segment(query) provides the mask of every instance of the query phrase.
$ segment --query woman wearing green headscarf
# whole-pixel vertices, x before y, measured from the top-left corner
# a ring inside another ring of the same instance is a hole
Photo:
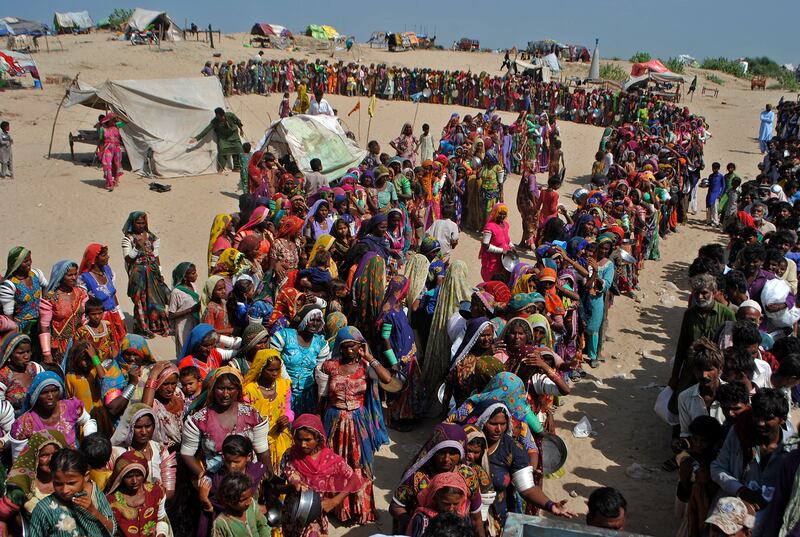
[[[18,331],[30,336],[38,334],[39,308],[39,302],[46,290],[49,281],[39,269],[32,268],[32,262],[31,251],[24,247],[18,246],[11,249],[8,254],[6,270],[3,281],[0,285],[0,304],[2,308],[2,314],[17,325]],[[33,337],[34,342],[38,343],[38,337]]]
[[[159,254],[160,240],[149,230],[147,214],[138,210],[130,213],[122,230],[124,235],[122,242],[122,248],[129,280],[127,293],[134,305],[134,331],[148,338],[158,335],[168,335],[170,331],[167,309],[169,290],[161,274]]]
[[[190,262],[182,262],[172,271],[173,288],[170,293],[167,311],[172,331],[175,337],[176,357],[180,352],[191,331],[199,322],[200,298],[193,285],[197,278],[197,271],[195,265]]]

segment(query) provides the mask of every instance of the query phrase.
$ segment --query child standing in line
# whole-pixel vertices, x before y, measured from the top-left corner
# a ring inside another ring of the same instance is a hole
[[[102,301],[94,297],[89,297],[85,305],[85,312],[88,322],[77,329],[75,335],[75,341],[88,341],[96,351],[97,355],[102,362],[115,358],[119,351],[120,340],[115,339],[113,328],[109,321],[103,319],[104,313],[104,306]]]
[[[290,117],[291,107],[289,99],[289,93],[284,91],[283,97],[279,106],[279,117],[281,118]]]
[[[242,144],[243,151],[241,155],[241,162],[239,171],[240,173],[239,190],[244,193],[249,193],[249,186],[248,165],[252,156],[250,152],[252,147],[248,141]]]
[[[706,203],[707,211],[706,223],[715,227],[719,226],[719,203],[722,196],[725,192],[726,182],[725,178],[720,172],[721,164],[715,161],[712,165],[712,172],[708,178],[708,186]]]
[[[8,121],[0,122],[0,178],[14,178],[13,167],[13,162],[11,146],[13,144],[13,140],[9,132],[10,130],[10,124]]]
[[[430,133],[430,128],[428,123],[422,125],[422,130],[423,132],[419,140],[420,161],[423,162],[427,160],[433,160],[434,146],[433,136]]]

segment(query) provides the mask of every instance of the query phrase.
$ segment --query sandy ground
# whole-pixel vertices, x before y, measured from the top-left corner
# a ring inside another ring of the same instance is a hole
[[[720,237],[696,220],[662,243],[662,261],[649,263],[641,275],[641,303],[619,297],[613,306],[605,353],[609,361],[576,385],[557,415],[558,428],[570,451],[564,477],[546,482],[545,491],[555,499],[569,498],[569,508],[585,513],[585,499],[596,486],[607,485],[621,489],[629,501],[628,530],[662,537],[673,534],[678,524],[671,513],[675,476],[656,469],[668,455],[669,430],[651,412],[658,388],[664,383],[685,303],[686,269],[701,245]],[[17,179],[0,181],[0,252],[20,244],[32,249],[34,264],[48,274],[53,262],[66,257],[79,261],[86,245],[93,241],[109,245],[119,288],[126,285],[120,247],[121,228],[130,210],[148,211],[152,228],[161,238],[162,265],[166,276],[177,263],[188,259],[203,265],[212,215],[237,209],[235,174],[202,176],[159,181],[173,185],[170,193],[161,194],[148,191],[148,180],[126,172],[116,192],[105,192],[101,169],[69,161],[68,131],[92,127],[98,111],[80,107],[62,110],[56,125],[53,158],[46,159],[48,141],[63,87],[51,84],[42,91],[25,90],[0,92],[0,118],[11,121]],[[50,43],[52,52],[35,54],[43,76],[79,74],[84,82],[100,83],[106,80],[197,76],[204,61],[214,59],[207,44],[192,42],[169,44],[161,51],[108,40],[108,34],[63,37]],[[741,176],[753,178],[759,157],[756,140],[758,113],[767,102],[777,102],[780,92],[752,93],[744,83],[726,76],[718,98],[700,96],[700,87],[710,84],[701,72],[697,95],[688,106],[709,119],[713,136],[706,149],[707,161],[736,162]],[[363,528],[335,528],[334,534],[359,536],[392,531],[386,507],[404,466],[428,435],[429,422],[410,434],[391,433],[393,441],[377,455],[376,501],[382,516],[378,523]],[[497,73],[502,58],[498,55],[427,51],[395,53],[360,46],[352,53],[336,53],[347,61],[355,60]],[[416,132],[425,121],[436,134],[452,112],[471,113],[460,107],[380,101],[369,134],[386,148],[403,123],[415,119]],[[569,207],[571,191],[586,182],[600,135],[599,128],[560,122],[568,175],[561,195]],[[247,96],[228,98],[228,106],[242,119],[247,139],[257,141],[277,112],[279,97]],[[242,34],[224,37],[217,47],[222,59],[244,60],[256,52],[241,45],[246,41]],[[476,238],[463,238],[453,256],[467,262],[472,281],[479,281]],[[519,180],[515,175],[505,187],[511,207],[512,238],[517,241],[521,231],[513,201]],[[357,113],[344,121],[366,146],[367,138],[366,99],[362,97],[364,112],[359,124]],[[578,440],[569,432],[584,414],[591,419],[596,435]],[[174,344],[162,337],[151,344],[162,360],[174,358]],[[355,105],[356,99],[330,95],[329,101],[343,115]],[[266,57],[315,57],[314,53],[266,51]],[[634,479],[625,473],[634,462],[645,468],[644,479]],[[91,160],[90,146],[79,147],[81,161]],[[122,291],[119,298],[127,314],[132,310],[130,302]],[[587,65],[569,66],[568,73],[582,74]],[[665,290],[666,281],[675,283],[682,291]]]

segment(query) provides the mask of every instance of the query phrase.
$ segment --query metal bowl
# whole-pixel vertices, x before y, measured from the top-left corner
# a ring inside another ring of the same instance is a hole
[[[622,262],[629,264],[636,264],[637,262],[636,258],[630,253],[623,249],[619,249],[619,257]]]
[[[518,254],[511,250],[503,254],[501,261],[504,268],[507,272],[513,272],[517,265],[520,261]]]
[[[566,462],[568,453],[566,445],[561,438],[553,434],[545,433],[542,440],[542,446],[541,450],[544,476],[553,474],[562,468]]]
[[[402,391],[406,388],[407,384],[407,379],[405,373],[398,371],[394,371],[396,372],[392,372],[392,379],[390,382],[386,383],[381,382],[380,384],[382,389],[388,393],[398,393]]]
[[[282,516],[284,507],[283,503],[278,498],[274,498],[274,500],[268,503],[266,516],[268,522],[271,527],[279,527],[282,523]]]
[[[297,493],[292,493],[287,496],[284,503],[283,516],[284,521],[304,526],[310,522],[317,520],[322,515],[322,504],[321,496],[315,491],[307,489]]]

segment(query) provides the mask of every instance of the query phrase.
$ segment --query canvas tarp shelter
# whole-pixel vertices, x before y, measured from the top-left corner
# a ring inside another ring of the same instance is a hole
[[[660,73],[669,72],[669,69],[656,59],[653,59],[647,62],[636,63],[631,66],[631,77],[637,77],[649,72],[654,73]]]
[[[681,75],[669,71],[660,73],[650,72],[637,77],[632,77],[625,82],[623,86],[623,90],[628,91],[630,88],[650,82],[650,81],[663,84],[670,83],[685,83],[686,79]]]
[[[163,39],[169,41],[178,41],[182,39],[182,32],[180,27],[172,20],[167,12],[161,11],[153,11],[140,8],[136,8],[130,18],[129,18],[126,31],[145,31],[150,26],[163,28]]]
[[[522,60],[517,59],[513,61],[516,65],[518,72],[523,72],[526,70],[541,71],[541,81],[547,83],[551,82],[552,76],[552,71],[549,66],[549,64],[539,59],[535,59],[533,64]]]
[[[368,153],[347,137],[336,117],[324,115],[296,115],[275,121],[268,129],[258,145],[259,150],[266,149],[280,158],[290,153],[303,173],[311,173],[310,160],[319,157],[323,166],[322,173],[331,181],[343,176],[350,168],[358,166]]]
[[[197,78],[107,81],[96,88],[81,82],[70,88],[65,106],[82,105],[99,109],[111,109],[125,124],[120,131],[133,171],[148,176],[173,177],[216,173],[217,147],[212,133],[194,145],[187,142],[213,120],[215,107],[224,107],[224,99],[218,79],[214,77]]]
[[[271,36],[282,37],[292,37],[291,32],[285,27],[280,25],[265,23],[255,23],[251,30],[251,35]]]
[[[40,78],[37,65],[31,54],[18,52],[4,49],[0,49],[0,72],[6,72],[12,76],[23,76],[25,72],[29,72],[33,78],[38,79]]]
[[[55,12],[54,17],[54,25],[56,29],[69,30],[83,30],[88,29],[94,26],[94,23],[87,10],[80,12],[69,12],[63,13]]]
[[[47,34],[48,30],[47,26],[39,22],[27,20],[15,17],[5,17],[0,19],[0,36],[12,35],[21,35],[42,36]]]

